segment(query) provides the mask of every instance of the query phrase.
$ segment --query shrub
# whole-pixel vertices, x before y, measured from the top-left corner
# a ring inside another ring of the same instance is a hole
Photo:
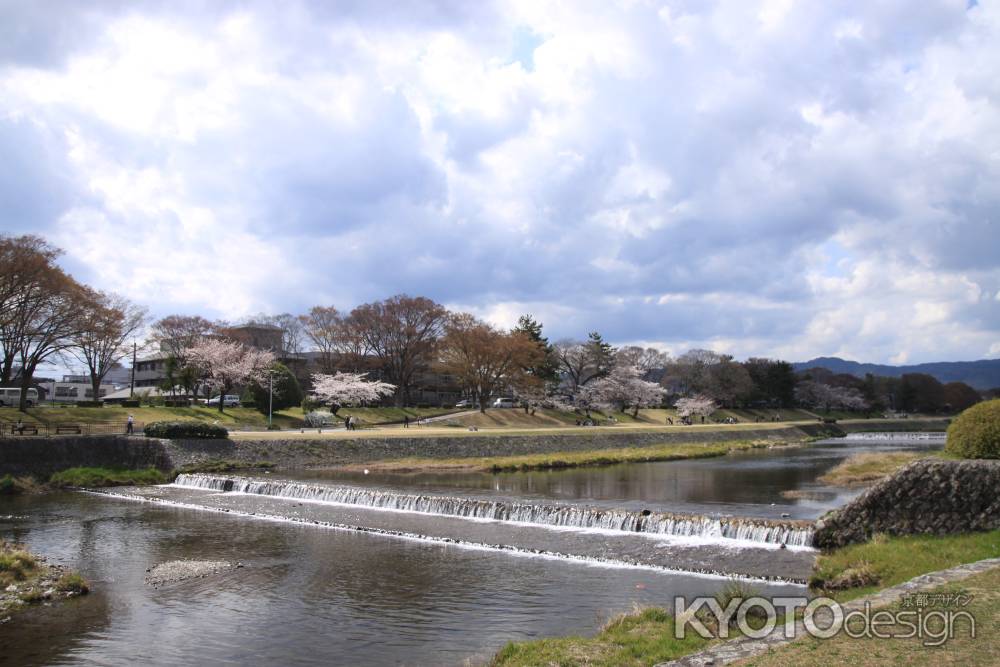
[[[1000,398],[980,403],[962,412],[948,428],[945,450],[950,454],[963,458],[995,459],[1000,457]]]
[[[127,408],[136,408],[140,407],[140,400],[136,399],[132,400],[125,400],[121,402],[121,406]]]
[[[0,477],[0,495],[13,495],[19,492],[18,488],[15,484],[13,477],[10,474]]]
[[[147,424],[144,429],[145,437],[156,438],[179,439],[224,439],[228,437],[228,430],[220,425],[194,421],[183,421],[169,422],[161,421]]]
[[[104,406],[104,402],[99,400],[97,401],[77,401],[75,405],[80,408],[99,408]]]

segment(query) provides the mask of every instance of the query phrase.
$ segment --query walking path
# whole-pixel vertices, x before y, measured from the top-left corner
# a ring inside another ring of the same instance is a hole
[[[699,667],[723,665],[757,656],[807,635],[803,621],[799,620],[796,625],[793,639],[786,639],[779,625],[773,634],[763,639],[742,638],[718,644],[699,652],[668,662],[659,664],[654,667]],[[873,609],[899,602],[904,596],[936,588],[944,584],[956,582],[1000,566],[1000,558],[992,558],[919,576],[903,583],[841,605],[845,613],[855,610],[863,610],[867,602]]]

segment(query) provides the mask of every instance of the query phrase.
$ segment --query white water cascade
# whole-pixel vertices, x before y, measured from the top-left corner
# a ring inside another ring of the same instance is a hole
[[[861,432],[848,434],[844,440],[877,441],[922,441],[939,442],[944,443],[946,439],[946,433],[942,432],[907,432],[898,431],[894,432]]]
[[[807,547],[812,545],[813,531],[809,522],[732,517],[717,517],[596,508],[583,506],[534,504],[443,496],[406,494],[385,490],[346,486],[308,484],[297,482],[199,474],[180,474],[173,486],[214,491],[267,496],[284,499],[341,504],[390,510],[546,525],[693,537],[720,538]]]

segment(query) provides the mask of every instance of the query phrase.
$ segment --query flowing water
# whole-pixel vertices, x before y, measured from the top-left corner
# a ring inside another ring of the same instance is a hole
[[[80,570],[94,583],[94,594],[55,607],[31,610],[0,626],[0,663],[13,664],[455,664],[484,661],[507,640],[593,631],[608,615],[637,603],[670,606],[673,595],[711,594],[727,581],[709,573],[741,573],[765,594],[801,593],[804,589],[786,581],[806,577],[814,552],[796,544],[807,539],[807,528],[790,519],[813,517],[853,495],[821,486],[815,478],[851,453],[869,450],[934,448],[942,441],[857,438],[796,449],[766,450],[715,459],[506,475],[359,475],[306,472],[255,477],[201,476],[180,479],[178,485],[113,490],[111,494],[65,493],[0,500],[0,534]],[[142,581],[148,568],[164,561],[186,559],[241,561],[245,566],[222,575],[151,588]],[[789,500],[780,493],[789,490],[810,491],[812,500]]]

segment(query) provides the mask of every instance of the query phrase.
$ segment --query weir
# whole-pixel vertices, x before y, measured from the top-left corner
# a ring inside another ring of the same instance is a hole
[[[173,486],[226,493],[239,493],[302,501],[340,504],[388,510],[585,529],[598,529],[647,534],[692,537],[717,538],[804,547],[813,546],[812,523],[735,517],[718,517],[657,512],[605,509],[582,506],[539,504],[484,500],[450,496],[419,495],[359,487],[310,484],[288,481],[202,474],[180,474]]]

